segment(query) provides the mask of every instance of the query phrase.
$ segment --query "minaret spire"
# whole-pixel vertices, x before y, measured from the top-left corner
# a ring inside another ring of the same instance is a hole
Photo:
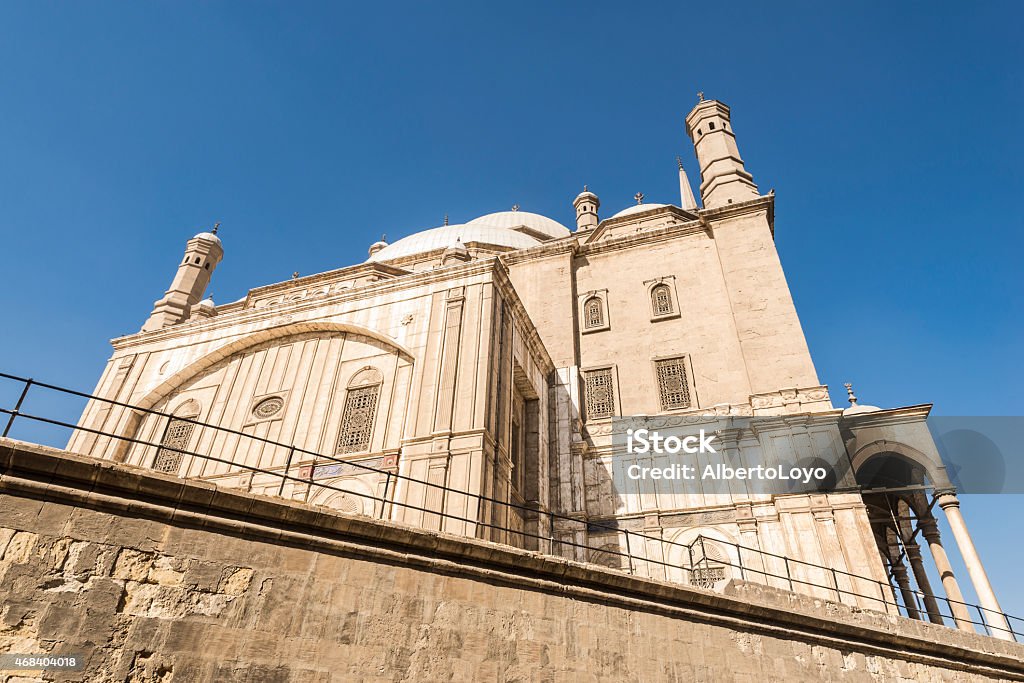
[[[680,207],[685,210],[697,210],[698,207],[682,162],[681,157],[677,156],[676,158],[678,166],[680,191],[681,202]]]
[[[214,270],[225,254],[220,238],[216,234],[219,223],[210,231],[201,232],[187,242],[184,258],[180,263],[170,287],[162,298],[154,303],[154,307],[149,317],[142,327],[143,332],[162,329],[189,319],[193,308],[202,300]]]

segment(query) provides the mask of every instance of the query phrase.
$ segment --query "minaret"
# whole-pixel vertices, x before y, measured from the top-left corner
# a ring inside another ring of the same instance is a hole
[[[700,192],[704,208],[713,208],[754,199],[759,196],[751,174],[745,170],[743,161],[740,157],[730,121],[730,110],[728,106],[715,100],[705,100],[702,93],[698,93],[699,102],[686,118],[687,133],[693,142],[701,171]]]
[[[679,176],[680,194],[681,201],[680,208],[689,211],[696,211],[698,207],[687,176],[683,166],[681,158],[677,156],[677,160]]]
[[[577,231],[585,231],[595,228],[599,222],[598,211],[600,202],[596,194],[590,192],[586,185],[583,191],[574,200],[573,204],[576,210],[576,215]]]
[[[192,307],[201,301],[214,270],[223,257],[223,250],[221,241],[216,234],[219,227],[219,222],[211,232],[201,232],[187,242],[184,258],[170,287],[165,296],[156,302],[149,318],[142,328],[143,332],[161,329],[182,322],[190,317]]]

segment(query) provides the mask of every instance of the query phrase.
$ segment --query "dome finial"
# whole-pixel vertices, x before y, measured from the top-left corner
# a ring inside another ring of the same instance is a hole
[[[448,226],[449,224],[449,217],[447,213],[446,212],[444,216],[444,220],[443,224],[444,226]]]
[[[636,201],[638,205],[642,204],[644,198],[645,198],[643,193],[642,192],[638,192],[633,196]]]
[[[520,208],[520,204],[516,203],[511,207],[511,212],[518,212]]]
[[[215,222],[215,224],[211,230],[212,234],[216,235],[218,231],[221,224],[221,222],[217,221],[219,222]]]
[[[676,158],[678,168],[681,172],[683,169],[683,164],[680,156],[677,155]]]
[[[292,278],[293,280],[297,280],[299,277],[299,273],[298,271],[294,271],[292,274]]]
[[[844,384],[847,391],[849,403],[853,406],[857,406],[857,398],[853,390],[853,384],[848,382]]]
[[[697,94],[699,102],[704,102],[705,100],[704,92],[702,91],[698,91]]]

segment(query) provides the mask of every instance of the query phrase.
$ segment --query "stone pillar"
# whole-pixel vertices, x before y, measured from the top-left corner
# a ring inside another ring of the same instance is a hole
[[[916,541],[912,538],[904,541],[904,548],[918,587],[923,594],[923,599],[928,615],[928,620],[934,623],[943,625],[944,623],[934,592],[930,584],[922,558],[921,550]]]
[[[936,491],[936,499],[946,516],[959,550],[967,569],[987,622],[994,637],[1006,640],[1013,640],[1008,623],[999,605],[980,558],[976,550],[959,509],[959,501],[953,491]]]
[[[939,530],[936,521],[932,516],[918,520],[918,526],[928,544],[946,596],[957,627],[962,630],[975,631],[970,621],[970,615],[965,605],[960,587],[955,577],[947,555],[941,543]]]
[[[906,568],[900,560],[898,563],[893,563],[891,567],[893,576],[895,579],[910,618],[919,620],[923,619],[917,607],[913,591],[910,584]]]

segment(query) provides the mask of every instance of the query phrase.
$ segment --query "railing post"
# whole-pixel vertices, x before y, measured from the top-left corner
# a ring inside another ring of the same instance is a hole
[[[741,546],[737,543],[733,545],[735,545],[737,552],[737,556],[740,572],[741,580],[745,581],[745,573],[743,563]]]
[[[784,563],[790,592],[794,592],[793,586],[793,582],[790,570],[790,565],[788,557],[784,557]]]
[[[689,565],[688,565],[690,574],[687,578],[688,584],[693,585],[694,562],[693,555],[693,542],[687,545],[689,557]]]
[[[835,568],[831,568],[831,571],[833,580],[837,594],[837,602],[842,603],[842,593],[840,589],[837,574]]]
[[[634,575],[634,569],[629,537],[629,531],[624,529],[625,536],[627,555],[629,563],[629,573]]]
[[[973,605],[978,612],[981,618],[981,623],[985,631],[987,636],[992,636],[992,629],[988,624],[984,614],[984,610],[978,605]]]
[[[953,620],[954,626],[956,625],[955,617],[954,614],[955,614],[953,610],[952,605],[948,596],[946,596],[945,599],[949,613],[949,618]]]
[[[23,402],[33,382],[32,378],[27,379],[8,421],[3,431],[2,436],[7,437],[12,426],[17,416],[20,412]]]
[[[285,468],[284,474],[281,478],[281,481],[278,493],[278,497],[283,497],[283,493],[288,474],[290,473],[292,463],[295,449],[294,445],[292,445],[289,450]]]

